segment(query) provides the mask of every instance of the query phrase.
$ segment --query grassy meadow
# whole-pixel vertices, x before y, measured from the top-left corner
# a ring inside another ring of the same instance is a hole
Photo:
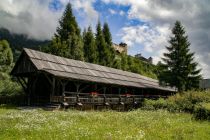
[[[185,113],[171,113],[165,110],[150,111],[142,110],[138,110],[127,112],[105,111],[79,111],[75,110],[59,111],[45,111],[41,109],[24,109],[12,108],[0,107],[0,139],[4,140],[11,139],[41,139],[45,140],[54,139],[74,139],[97,140],[99,139],[104,140],[122,140],[126,139],[130,140],[147,139],[151,140],[164,139],[178,139],[176,140],[185,139],[197,140],[201,139],[206,140],[210,138],[210,121],[197,121],[192,119],[192,115]]]

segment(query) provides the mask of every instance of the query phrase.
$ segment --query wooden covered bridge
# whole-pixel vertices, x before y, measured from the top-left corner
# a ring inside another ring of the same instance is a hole
[[[23,88],[28,97],[28,103],[34,105],[38,104],[61,103],[65,105],[73,106],[78,105],[80,106],[85,105],[108,106],[117,105],[135,105],[140,103],[143,98],[151,98],[166,97],[176,92],[173,88],[159,86],[159,81],[137,74],[103,66],[84,62],[65,58],[29,49],[24,49],[11,73],[12,75],[16,77]]]

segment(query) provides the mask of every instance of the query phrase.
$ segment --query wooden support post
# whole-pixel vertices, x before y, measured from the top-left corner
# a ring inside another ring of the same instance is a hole
[[[31,77],[28,77],[27,89],[28,97],[28,105],[32,104],[31,103],[30,99],[31,93]]]
[[[105,106],[106,104],[106,94],[105,96],[106,91],[106,87],[103,87],[103,91],[104,101]]]
[[[103,87],[103,91],[104,97],[106,92],[106,87]]]
[[[119,96],[121,93],[121,88],[119,88],[118,90]]]
[[[32,88],[31,86],[32,92],[31,93],[33,97],[34,97],[36,93],[35,90],[36,89],[36,85],[38,78],[36,75],[34,81],[33,79]],[[35,101],[36,103],[36,99],[35,97]]]
[[[55,77],[53,77],[52,82],[52,94],[50,94],[50,104],[52,101],[52,97],[54,96],[55,92]]]
[[[77,94],[79,94],[79,90],[80,84],[76,84],[76,90]]]
[[[60,82],[62,86],[62,92],[63,102],[65,102],[65,89],[67,82],[64,81],[64,82],[60,80]]]
[[[77,92],[76,98],[76,102],[79,103],[80,102],[79,97],[79,88],[81,84],[77,83],[75,84],[76,86],[76,94]]]

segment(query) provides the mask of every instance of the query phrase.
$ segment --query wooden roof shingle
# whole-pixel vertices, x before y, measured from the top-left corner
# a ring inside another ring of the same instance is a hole
[[[166,87],[162,87],[159,85],[159,81],[154,79],[143,76],[139,74],[129,72],[121,70],[103,66],[95,64],[79,61],[77,60],[69,59],[45,53],[38,51],[33,50],[24,48],[24,50],[23,50],[28,56],[30,60],[36,68],[39,71],[43,71],[51,74],[55,76],[60,77],[79,80],[95,82],[99,83],[110,84],[134,87],[141,88],[153,88],[161,90],[174,91],[176,91],[172,88]]]

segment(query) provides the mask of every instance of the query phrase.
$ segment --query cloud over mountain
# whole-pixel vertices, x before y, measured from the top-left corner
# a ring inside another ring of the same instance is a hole
[[[0,27],[8,28],[11,32],[16,33],[20,33],[27,34],[29,38],[42,39],[40,40],[50,39],[53,35],[58,25],[58,21],[61,17],[66,4],[68,0],[29,0],[3,0],[5,1],[0,1]],[[86,21],[90,21],[97,20],[98,13],[96,12],[92,6],[93,0],[89,1],[81,0],[71,0],[72,4],[75,11],[80,11],[80,12],[85,20]]]

